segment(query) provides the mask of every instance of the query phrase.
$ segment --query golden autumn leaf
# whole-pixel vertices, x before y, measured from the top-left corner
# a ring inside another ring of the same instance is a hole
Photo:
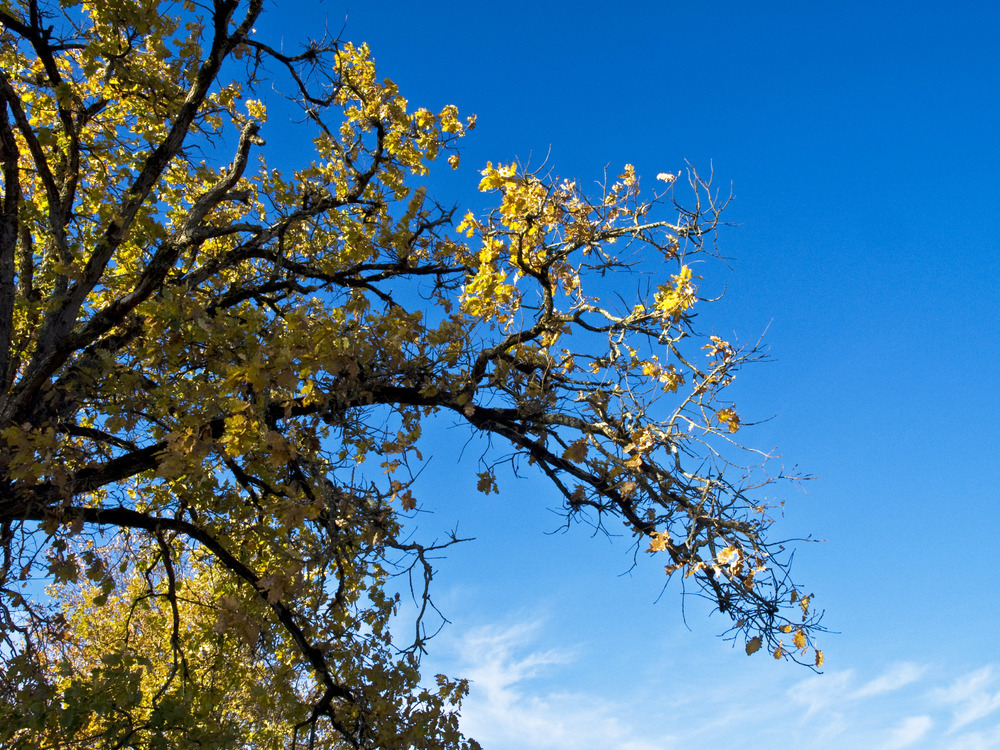
[[[729,565],[739,561],[739,548],[728,546],[719,552],[716,558],[720,565]]]
[[[796,648],[805,649],[807,645],[807,639],[805,634],[802,629],[797,629],[793,637],[793,642]]]
[[[718,411],[716,416],[719,423],[727,425],[727,428],[730,433],[734,433],[738,431],[740,427],[740,418],[732,407],[728,407]]]
[[[669,533],[656,531],[650,535],[650,544],[648,552],[656,552],[666,550],[668,545],[670,544],[670,538]]]
[[[478,189],[484,192],[496,189],[506,184],[516,173],[516,165],[512,164],[507,166],[498,165],[495,169],[489,161],[486,167],[481,173],[483,177],[479,184]]]

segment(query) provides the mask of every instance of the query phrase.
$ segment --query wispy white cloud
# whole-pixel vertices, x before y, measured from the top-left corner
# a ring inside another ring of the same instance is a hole
[[[569,690],[541,690],[532,682],[545,671],[547,677],[580,656],[578,652],[566,648],[531,650],[541,625],[535,621],[516,624],[506,628],[490,627],[473,630],[456,644],[461,654],[460,673],[472,682],[472,691],[463,706],[463,731],[480,741],[486,748],[520,748],[597,750],[612,747],[624,750],[656,750],[669,746],[662,737],[657,741],[641,737],[632,726],[633,708],[615,698]]]
[[[964,732],[960,736],[949,737],[947,744],[943,746],[950,750],[997,750],[1000,746],[1000,724],[983,729]]]
[[[891,733],[889,741],[886,746],[887,750],[896,750],[902,748],[910,747],[924,738],[933,727],[934,721],[929,715],[906,717]]]
[[[838,705],[844,702],[850,693],[856,677],[851,669],[819,675],[814,675],[799,681],[788,690],[789,697],[795,702],[806,707],[806,717],[828,711],[832,705]]]
[[[895,691],[920,679],[927,669],[912,663],[906,662],[893,665],[884,673],[866,683],[853,694],[853,698],[864,698]]]
[[[450,636],[451,662],[444,671],[471,679],[471,692],[463,706],[462,726],[466,734],[479,740],[487,750],[663,750],[721,744],[736,750],[781,744],[797,744],[819,750],[838,750],[846,746],[919,750],[997,750],[1000,746],[1000,726],[985,726],[982,720],[1000,709],[1000,676],[991,665],[956,677],[913,662],[892,663],[876,674],[849,668],[803,679],[793,670],[747,660],[701,670],[677,671],[668,657],[664,669],[639,676],[587,675],[591,652],[581,644],[563,643],[551,648],[544,641],[554,637],[541,620],[527,619],[513,624],[481,628]]]
[[[954,732],[997,711],[1000,707],[1000,687],[992,666],[988,665],[982,668],[958,677],[948,687],[934,690],[934,697],[941,703],[952,708],[953,724],[949,731]]]
[[[890,665],[883,673],[857,686],[858,677],[854,670],[849,669],[811,676],[796,683],[788,691],[789,696],[797,703],[806,707],[806,716],[821,714],[855,701],[883,694],[894,692],[914,683],[925,673],[925,668],[908,662]]]
[[[552,649],[523,653],[524,645],[532,641],[539,628],[539,622],[518,623],[508,628],[480,628],[469,633],[463,640],[462,646],[463,658],[471,669],[466,676],[476,684],[479,691],[492,703],[504,704],[517,694],[512,688],[537,675],[541,667],[570,663],[574,658],[572,651],[565,649]]]

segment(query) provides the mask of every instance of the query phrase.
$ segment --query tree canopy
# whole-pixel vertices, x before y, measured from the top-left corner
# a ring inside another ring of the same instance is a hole
[[[458,730],[457,709],[469,686],[460,679],[422,677],[418,666],[430,633],[432,553],[458,541],[422,542],[408,532],[426,419],[445,417],[489,438],[497,453],[476,465],[481,492],[495,494],[501,461],[546,475],[567,518],[630,531],[637,546],[732,619],[729,633],[746,648],[819,665],[812,601],[790,582],[787,550],[765,537],[771,521],[761,488],[782,477],[761,472],[762,454],[740,447],[741,416],[725,392],[737,370],[763,352],[697,329],[699,294],[692,258],[712,255],[724,202],[697,173],[659,175],[648,198],[629,164],[588,194],[576,182],[512,163],[486,164],[478,186],[494,209],[476,214],[439,205],[428,193],[425,179],[433,162],[459,167],[457,143],[475,124],[450,105],[437,112],[413,106],[376,70],[367,46],[328,39],[309,40],[295,53],[270,46],[254,34],[263,0],[170,3],[163,0],[5,0],[0,3],[0,543],[0,742],[6,747],[475,747]],[[294,131],[313,148],[293,172],[269,163],[266,141]],[[415,620],[402,623],[395,577],[405,572],[419,582]],[[264,91],[282,91],[299,112],[293,122],[268,123]],[[635,276],[638,265],[660,274],[649,283]]]

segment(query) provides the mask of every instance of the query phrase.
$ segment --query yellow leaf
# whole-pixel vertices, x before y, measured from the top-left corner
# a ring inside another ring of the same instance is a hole
[[[728,546],[720,552],[717,557],[717,560],[720,565],[727,565],[737,560],[738,558],[738,549],[732,546]]]
[[[822,666],[824,662],[824,656],[822,651],[817,649],[815,653],[815,665],[817,668]]]
[[[471,211],[468,211],[461,222],[456,226],[456,231],[460,233],[464,232],[466,236],[471,238],[473,236],[477,223],[475,217]]]
[[[247,100],[246,104],[249,115],[254,119],[262,121],[266,119],[267,112],[266,111],[266,105],[262,102],[258,100]]]
[[[419,108],[414,114],[414,119],[419,128],[430,128],[435,124],[436,120],[435,116],[428,110],[424,108]]]
[[[647,552],[655,552],[665,550],[670,542],[670,536],[668,532],[657,532],[650,533],[650,546]]]
[[[504,184],[503,179],[497,171],[493,168],[492,162],[486,162],[486,169],[479,173],[484,176],[479,182],[479,189],[482,193],[488,190],[494,190]]]
[[[747,642],[745,650],[747,655],[751,655],[757,652],[762,646],[762,640],[759,636],[755,636]]]
[[[485,192],[499,188],[505,184],[514,173],[516,168],[513,164],[506,167],[499,165],[496,169],[492,166],[491,162],[487,162],[487,168],[481,171],[483,178],[478,187],[481,192]]]
[[[717,418],[720,424],[722,423],[726,423],[730,433],[734,433],[740,429],[740,418],[733,408],[728,407],[720,410],[717,414]]]
[[[799,629],[795,633],[793,637],[793,641],[796,648],[802,649],[806,648],[807,642],[806,636],[803,630]]]

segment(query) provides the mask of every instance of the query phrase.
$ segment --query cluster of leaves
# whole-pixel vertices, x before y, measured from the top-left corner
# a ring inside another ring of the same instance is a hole
[[[440,155],[457,168],[456,141],[475,124],[452,108],[413,110],[390,81],[378,78],[367,47],[320,39],[291,56],[253,36],[263,0],[212,0],[208,7],[151,0],[90,2],[6,0],[0,4],[0,517],[0,742],[12,747],[129,746],[475,747],[458,730],[457,709],[468,685],[442,676],[423,687],[418,662],[430,629],[430,554],[459,540],[423,545],[403,534],[424,419],[442,413],[501,440],[547,476],[564,499],[567,518],[619,523],[727,614],[750,652],[766,643],[776,656],[802,657],[811,646],[817,616],[790,583],[781,549],[764,539],[770,520],[756,495],[771,479],[733,465],[727,457],[742,422],[723,392],[737,370],[761,352],[695,333],[692,308],[699,301],[690,258],[707,251],[721,211],[708,183],[691,174],[693,208],[673,202],[673,175],[661,175],[666,191],[645,201],[631,166],[591,199],[574,183],[509,165],[486,165],[479,188],[499,201],[488,215],[465,214],[452,233],[453,213],[430,200],[419,180]],[[264,159],[266,107],[253,93],[267,80],[284,81],[314,147],[314,161],[289,175]],[[674,271],[630,305],[617,310],[606,302],[640,259],[653,257]],[[400,636],[390,578],[406,571],[422,582],[412,637]],[[481,465],[480,490],[497,490],[496,465]]]

